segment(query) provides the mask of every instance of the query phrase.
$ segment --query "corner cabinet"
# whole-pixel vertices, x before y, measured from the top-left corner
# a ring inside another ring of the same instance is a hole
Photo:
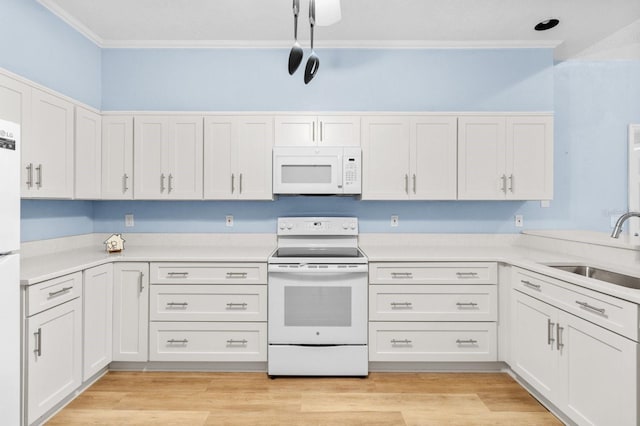
[[[204,135],[204,199],[218,199],[273,200],[272,187],[273,117],[267,116],[205,116]]]
[[[458,200],[548,200],[553,198],[553,117],[546,115],[526,116],[463,116],[458,119]]]
[[[102,118],[99,114],[82,107],[76,106],[75,111],[75,189],[75,199],[86,199],[97,200],[101,198],[102,160]]]
[[[284,116],[275,116],[275,146],[360,146],[360,116],[335,115],[324,115],[320,116],[306,115],[286,115]]]
[[[133,200],[133,116],[104,116],[102,120],[102,153],[101,157],[102,165],[101,195],[102,199],[123,200]]]
[[[135,199],[202,199],[203,153],[203,120],[201,116],[135,116],[134,121],[134,195]]]
[[[432,115],[416,116],[399,116],[380,116],[366,117],[362,118],[363,174],[363,188],[362,199],[371,200],[456,200],[456,171],[457,117]]]
[[[113,272],[114,276],[113,311],[113,361],[139,361],[144,362],[148,361],[148,323],[149,301],[149,268],[148,263],[115,263]]]

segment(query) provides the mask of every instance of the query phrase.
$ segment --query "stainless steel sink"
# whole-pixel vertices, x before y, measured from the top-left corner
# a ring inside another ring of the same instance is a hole
[[[579,275],[621,286],[634,289],[640,289],[640,278],[630,276],[586,265],[547,265],[553,268],[573,273]]]

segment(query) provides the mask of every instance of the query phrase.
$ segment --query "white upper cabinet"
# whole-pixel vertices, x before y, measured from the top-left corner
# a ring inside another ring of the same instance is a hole
[[[134,171],[135,175],[134,186],[134,193],[135,199],[202,199],[202,181],[203,131],[202,116],[136,116],[134,120]]]
[[[458,198],[469,200],[504,200],[551,199],[553,195],[553,121],[551,116],[477,116],[477,117],[460,117],[458,124]]]
[[[133,199],[133,116],[104,116],[102,120],[102,171],[102,199]]]
[[[269,200],[273,199],[272,190],[272,158],[273,136],[273,117],[265,116],[210,116],[205,118],[204,169],[204,199],[234,199]]]
[[[275,146],[360,146],[360,116],[335,115],[326,115],[322,116],[308,115],[287,115],[285,116],[275,116]]]
[[[363,199],[404,200],[425,200],[429,199],[446,200],[456,198],[456,116],[404,116],[386,116],[362,117],[363,171]]]
[[[102,130],[101,125],[102,119],[100,115],[84,108],[76,106],[75,115],[75,199],[101,199],[102,157],[102,148],[101,144],[102,136]]]
[[[7,76],[0,74],[0,119],[10,121],[21,125],[21,136],[23,141],[26,137],[25,132],[28,119],[31,109],[31,87]]]
[[[27,137],[23,139],[22,161],[23,165],[22,198],[72,198],[74,189],[74,108],[73,104],[63,99],[32,87],[31,106],[31,112],[28,122]]]

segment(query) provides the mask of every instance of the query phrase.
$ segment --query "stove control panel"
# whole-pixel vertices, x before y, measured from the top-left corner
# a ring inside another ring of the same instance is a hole
[[[340,235],[358,235],[358,219],[355,217],[286,217],[284,218],[278,218],[277,231],[278,235],[329,235],[333,236]]]

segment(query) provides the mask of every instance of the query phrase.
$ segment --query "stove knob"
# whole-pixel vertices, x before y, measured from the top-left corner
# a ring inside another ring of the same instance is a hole
[[[286,229],[285,228],[285,225],[282,223],[279,224],[279,229],[282,230]]]
[[[286,224],[287,231],[288,230],[294,229],[293,228],[293,224],[290,223]]]
[[[349,228],[349,224],[347,223],[343,223],[342,226],[344,230],[347,230]]]
[[[353,222],[350,226],[351,231],[352,230],[355,230],[356,228],[356,226]]]

